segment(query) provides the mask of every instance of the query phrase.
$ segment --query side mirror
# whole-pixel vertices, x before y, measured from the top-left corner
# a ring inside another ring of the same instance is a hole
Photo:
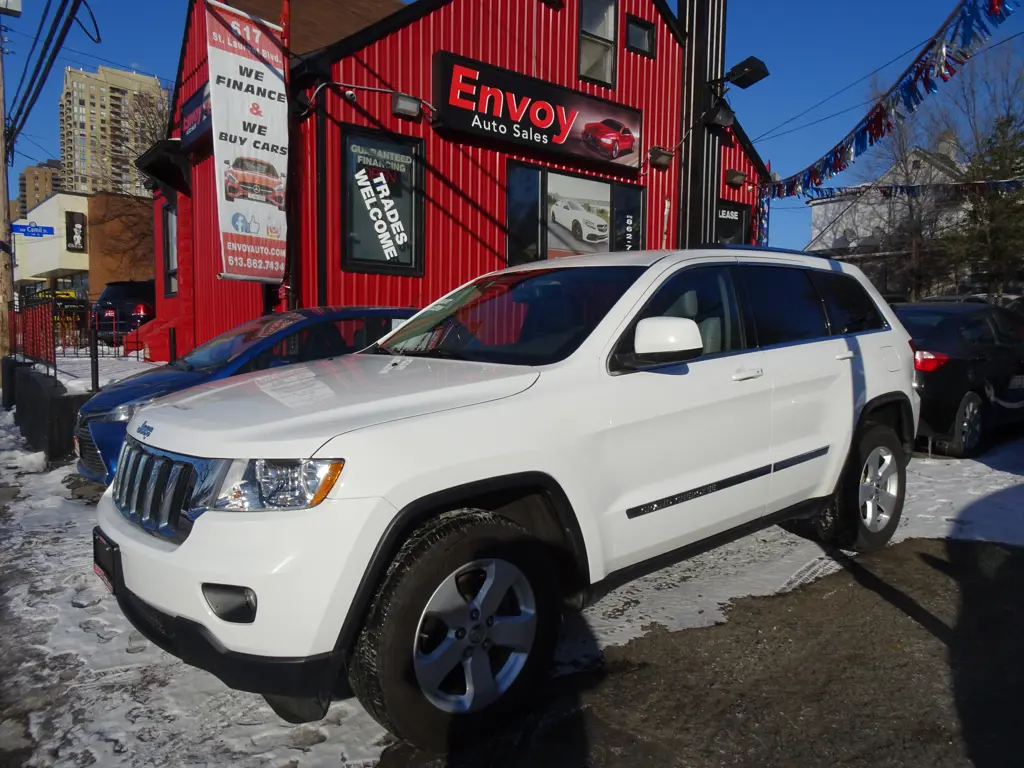
[[[640,370],[657,366],[681,363],[697,358],[703,354],[703,342],[698,325],[692,319],[672,317],[653,317],[642,320],[637,324],[634,336],[634,353],[617,355],[616,360],[625,370]]]

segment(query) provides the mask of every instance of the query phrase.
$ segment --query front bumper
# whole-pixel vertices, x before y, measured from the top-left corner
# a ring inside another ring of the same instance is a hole
[[[125,518],[115,506],[109,489],[98,505],[98,531],[118,549],[111,581],[120,606],[133,625],[153,642],[186,662],[212,673],[232,688],[260,693],[294,696],[313,695],[332,683],[341,667],[340,631],[370,557],[396,510],[383,499],[326,500],[315,509],[292,512],[233,513],[207,512],[197,519],[187,539],[179,546],[151,534]],[[251,588],[257,595],[255,621],[245,624],[219,619],[204,597],[202,584],[223,584]]]
[[[329,681],[343,671],[335,653],[325,653],[303,658],[273,658],[235,652],[224,647],[209,630],[200,623],[178,616],[172,616],[148,604],[125,586],[119,545],[109,540],[98,526],[94,529],[94,547],[97,533],[113,545],[110,558],[112,586],[120,609],[133,626],[150,641],[166,652],[197,668],[210,672],[232,689],[272,695],[303,697],[317,695]]]

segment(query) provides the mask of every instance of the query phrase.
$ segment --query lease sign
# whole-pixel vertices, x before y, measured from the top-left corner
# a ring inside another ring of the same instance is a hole
[[[210,99],[222,265],[220,277],[280,284],[284,273],[287,231],[285,209],[288,156],[288,107],[284,76],[284,57],[280,27],[211,0],[206,1]]]

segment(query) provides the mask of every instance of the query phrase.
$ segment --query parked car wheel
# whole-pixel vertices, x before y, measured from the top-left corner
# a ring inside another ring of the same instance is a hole
[[[951,456],[957,458],[967,458],[977,454],[982,447],[986,436],[986,412],[982,398],[974,391],[966,393],[959,406],[956,417],[952,439],[941,444],[941,450]]]
[[[619,145],[616,143],[611,146],[610,155],[612,159],[617,159],[619,156]]]
[[[867,428],[856,442],[835,495],[823,511],[811,518],[789,521],[781,526],[787,531],[829,546],[865,552],[881,549],[888,543],[898,526],[905,497],[906,463],[904,450],[897,435],[889,426],[873,425]]]
[[[577,221],[574,221],[572,225],[572,230],[573,237],[578,241],[583,241],[583,236],[581,224]]]
[[[552,208],[550,216],[552,222],[556,222],[556,217],[555,213],[554,208]]]
[[[408,539],[394,560],[376,596],[358,638],[349,667],[350,685],[365,709],[386,729],[421,749],[444,750],[476,740],[509,721],[510,716],[523,706],[546,674],[553,656],[560,616],[557,575],[544,544],[508,519],[484,511],[462,510],[433,519]]]

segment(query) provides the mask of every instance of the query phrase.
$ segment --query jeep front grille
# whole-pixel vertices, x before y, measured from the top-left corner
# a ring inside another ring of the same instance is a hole
[[[123,446],[113,484],[113,497],[115,505],[126,518],[150,533],[180,543],[187,539],[195,518],[202,512],[219,475],[222,462],[173,454],[154,449],[128,437]]]

